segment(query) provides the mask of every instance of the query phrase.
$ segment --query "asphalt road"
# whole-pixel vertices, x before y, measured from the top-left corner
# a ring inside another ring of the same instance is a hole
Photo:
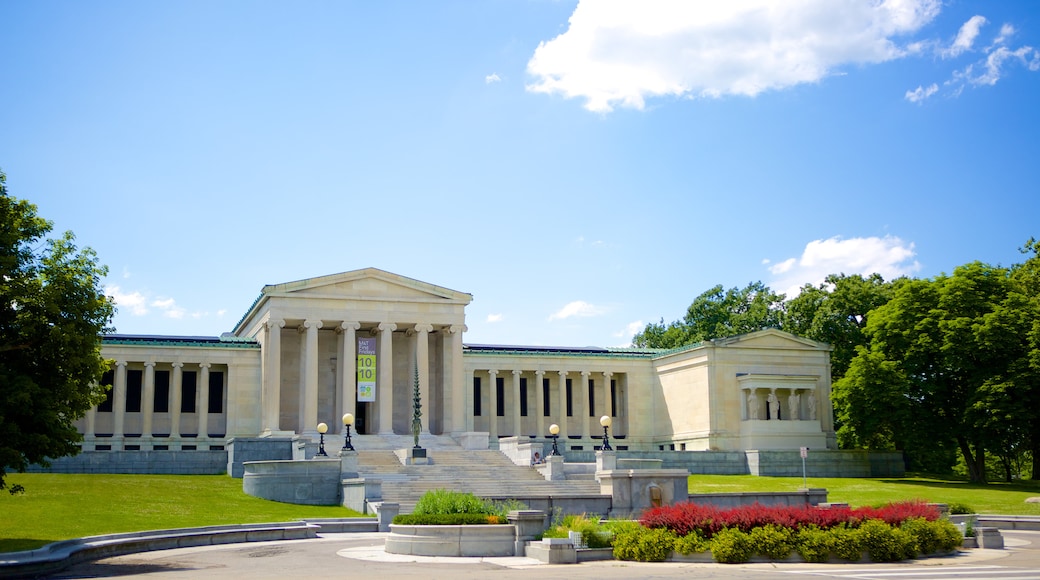
[[[454,580],[534,578],[552,580],[605,580],[626,578],[706,578],[713,579],[754,578],[765,580],[804,578],[854,578],[860,580],[936,580],[978,578],[998,580],[1040,580],[1040,532],[1004,532],[1006,550],[969,550],[955,556],[923,559],[897,564],[812,564],[774,563],[731,565],[718,564],[640,563],[611,561],[566,565],[545,565],[526,558],[429,558],[391,555],[382,551],[384,534],[329,534],[317,539],[202,547],[152,552],[117,557],[78,565],[48,578],[150,578],[156,580],[231,578],[254,580],[295,578],[334,579],[377,578],[381,580],[447,578]]]

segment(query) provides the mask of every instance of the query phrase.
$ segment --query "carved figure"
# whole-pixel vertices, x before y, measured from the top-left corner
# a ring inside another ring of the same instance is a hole
[[[748,414],[748,418],[751,420],[759,420],[758,406],[758,402],[757,398],[753,392],[749,392],[747,396]]]
[[[767,398],[767,402],[769,407],[770,415],[770,419],[775,420],[779,420],[780,402],[774,391],[771,391]]]
[[[810,392],[807,399],[808,409],[810,420],[816,420],[817,409],[816,406],[816,400],[814,392]]]
[[[796,391],[790,395],[788,400],[789,406],[789,418],[793,420],[800,419],[800,394]]]

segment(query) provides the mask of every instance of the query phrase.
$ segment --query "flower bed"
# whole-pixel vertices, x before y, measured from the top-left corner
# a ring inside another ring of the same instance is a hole
[[[730,563],[745,562],[756,556],[772,560],[786,560],[796,553],[807,562],[825,562],[832,558],[858,562],[865,553],[872,561],[896,561],[934,553],[950,552],[962,543],[961,534],[953,524],[940,518],[937,508],[921,502],[898,502],[878,508],[833,508],[829,509],[762,506],[758,504],[730,509],[686,503],[649,509],[638,524],[615,525],[613,543],[615,558],[624,560],[663,561],[675,553],[686,555],[710,551],[714,561]]]

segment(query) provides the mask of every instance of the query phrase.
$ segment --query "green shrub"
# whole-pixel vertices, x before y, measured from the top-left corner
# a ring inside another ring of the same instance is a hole
[[[591,519],[583,515],[566,515],[560,522],[555,524],[543,533],[542,538],[568,538],[568,533],[572,531],[581,533],[585,545],[589,548],[606,548],[611,547],[613,532],[605,526],[600,524],[598,519]]]
[[[724,528],[716,533],[711,540],[710,547],[714,560],[721,563],[743,563],[749,560],[755,549],[749,535],[736,528]]]
[[[974,509],[967,504],[954,502],[948,504],[950,514],[960,515],[963,514],[969,514],[976,513]]]
[[[799,530],[794,537],[794,547],[806,562],[817,563],[827,562],[834,551],[834,540],[831,531],[821,529],[817,526],[811,525]]]
[[[676,538],[674,545],[674,551],[680,554],[687,555],[695,553],[702,553],[710,550],[710,541],[705,538],[696,530],[684,536]]]
[[[419,515],[428,514],[494,514],[498,511],[487,500],[476,497],[474,494],[443,489],[435,489],[423,494],[413,510],[413,514]]]
[[[840,559],[853,562],[860,560],[862,556],[863,548],[860,542],[859,536],[854,529],[850,528],[846,525],[830,528],[829,532],[831,537],[833,553]]]
[[[493,514],[468,514],[464,513],[446,514],[402,514],[394,517],[392,523],[399,525],[476,525],[499,524],[507,523],[507,521]]]
[[[920,554],[928,554],[948,552],[954,549],[962,543],[962,537],[956,526],[947,520],[927,521],[920,517],[905,521],[901,527],[903,531],[911,535],[915,540]]]
[[[748,535],[756,553],[773,560],[783,560],[788,558],[794,549],[792,529],[772,524],[767,525],[753,528]]]
[[[891,562],[914,557],[918,552],[918,547],[913,536],[899,528],[895,528],[880,520],[871,519],[862,523],[856,532],[863,550],[867,552],[871,560],[875,562]]]
[[[613,552],[615,559],[651,562],[658,562],[666,560],[674,548],[676,537],[673,533],[663,528],[647,528],[640,526],[616,529],[613,541]]]

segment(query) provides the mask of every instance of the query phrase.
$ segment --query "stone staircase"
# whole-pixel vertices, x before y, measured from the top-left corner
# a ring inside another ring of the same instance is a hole
[[[393,451],[412,446],[413,438],[404,436],[364,436],[354,439],[353,443],[358,452],[359,473],[361,477],[381,480],[383,501],[400,503],[400,513],[410,513],[423,493],[436,489],[447,489],[472,493],[481,497],[532,497],[597,496],[601,494],[599,484],[593,480],[548,482],[534,468],[515,465],[498,450],[464,450],[448,436],[423,436],[420,442],[427,451],[430,464],[405,466]]]

